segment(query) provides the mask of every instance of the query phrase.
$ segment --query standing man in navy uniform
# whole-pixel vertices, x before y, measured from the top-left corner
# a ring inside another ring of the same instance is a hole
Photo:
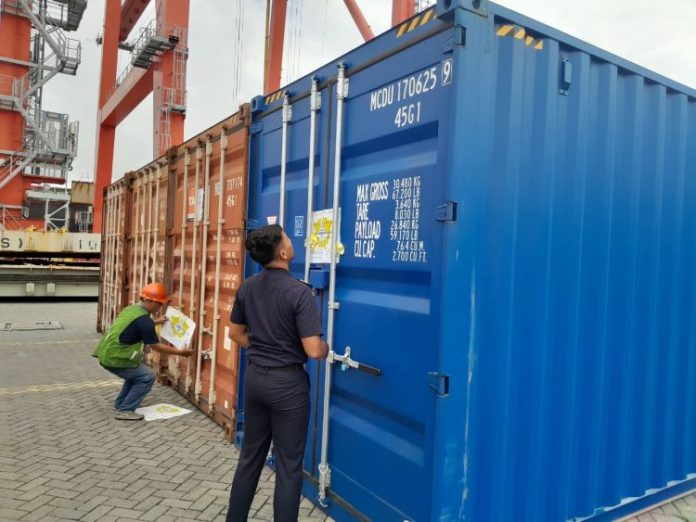
[[[277,461],[277,468],[274,498],[274,521],[279,522],[295,522],[298,516],[302,482],[302,464],[309,420],[309,379],[303,367],[308,357],[319,359],[326,358],[328,347],[321,337],[321,320],[310,288],[290,274],[289,265],[294,256],[293,244],[279,225],[268,225],[250,232],[244,245],[251,257],[264,267],[263,271],[244,281],[237,292],[231,315],[231,337],[238,345],[248,347],[248,368],[245,375],[245,440],[231,489],[227,522],[246,521],[264,463],[272,440]]]

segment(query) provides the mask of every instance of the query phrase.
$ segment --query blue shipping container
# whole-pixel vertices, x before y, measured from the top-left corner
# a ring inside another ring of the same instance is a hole
[[[485,0],[441,0],[430,9],[275,94],[255,100],[250,153],[249,226],[281,220],[298,250],[292,272],[315,285],[331,346],[338,357],[330,364],[308,364],[312,382],[312,415],[305,459],[305,493],[323,504],[336,520],[413,521],[561,521],[596,516],[610,519],[680,489],[693,488],[696,459],[696,92]],[[333,273],[331,262],[334,239],[338,262]],[[313,248],[306,264],[305,241]]]

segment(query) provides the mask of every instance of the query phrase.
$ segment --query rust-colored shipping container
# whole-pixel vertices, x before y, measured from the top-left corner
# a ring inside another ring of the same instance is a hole
[[[170,151],[167,155],[126,176],[104,190],[103,249],[98,328],[105,331],[123,306],[137,301],[139,289],[150,281],[162,281],[171,297],[171,304],[196,321],[197,327],[192,346],[196,353],[191,358],[151,354],[150,361],[161,383],[168,383],[223,426],[228,438],[232,437],[237,398],[239,348],[229,338],[229,317],[236,290],[244,277],[243,231],[245,227],[249,129],[249,111],[246,105],[237,113]]]

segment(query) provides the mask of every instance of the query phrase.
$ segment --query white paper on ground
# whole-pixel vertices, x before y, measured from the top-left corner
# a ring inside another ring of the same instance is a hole
[[[196,323],[177,309],[172,307],[168,307],[165,316],[169,319],[162,326],[160,337],[169,342],[178,349],[185,349],[190,343],[196,328]]]
[[[144,421],[162,420],[184,415],[191,412],[190,410],[169,404],[161,403],[156,405],[135,409],[136,413],[144,414]]]

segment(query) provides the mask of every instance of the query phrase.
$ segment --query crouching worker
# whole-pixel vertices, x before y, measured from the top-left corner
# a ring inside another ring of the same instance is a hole
[[[105,369],[124,380],[123,387],[113,403],[117,411],[116,420],[142,420],[144,415],[135,412],[144,398],[150,391],[154,383],[155,376],[152,370],[142,363],[144,345],[161,353],[184,356],[191,356],[193,350],[180,350],[161,343],[155,329],[155,325],[165,323],[166,317],[155,321],[150,316],[165,311],[168,300],[164,286],[160,283],[152,283],[145,286],[140,293],[140,303],[123,308],[103,337],[92,355],[98,358],[99,362]]]

